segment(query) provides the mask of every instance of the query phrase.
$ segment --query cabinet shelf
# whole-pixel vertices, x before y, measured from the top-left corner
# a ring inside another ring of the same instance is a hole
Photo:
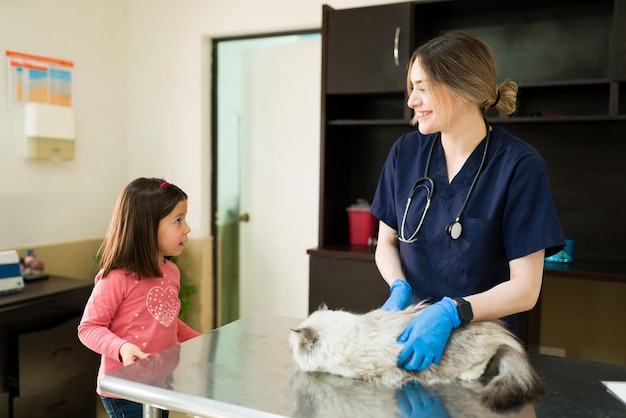
[[[374,261],[374,248],[367,246],[358,246],[347,245],[343,246],[333,246],[316,248],[307,250],[307,254],[332,258],[347,259],[369,261]]]
[[[523,123],[617,121],[626,119],[626,82],[611,81],[603,78],[594,78],[519,84],[519,94],[520,102],[517,114],[510,117],[499,117],[492,111],[489,115],[489,120],[495,123]],[[407,107],[405,94],[401,92],[392,93],[327,95],[326,125],[331,126],[403,126],[410,129],[411,110]]]
[[[520,116],[502,117],[496,116],[488,117],[488,121],[495,124],[532,123],[559,123],[582,122],[601,122],[626,121],[626,114],[621,115],[594,115],[586,116],[582,115],[572,116]],[[382,119],[378,120],[366,119],[353,119],[349,120],[336,120],[328,121],[326,125],[333,126],[402,126],[408,128],[406,130],[417,129],[410,125],[410,121],[402,119]]]
[[[582,116],[523,116],[501,117],[489,117],[488,121],[495,124],[512,124],[519,123],[532,124],[537,123],[542,124],[584,122],[603,122],[626,121],[626,115],[618,115],[614,116],[608,115],[598,115],[586,116],[580,115]]]
[[[410,121],[403,119],[339,119],[335,120],[331,120],[327,122],[328,125],[341,126],[352,126],[359,125],[357,126],[367,125],[374,126],[378,125],[399,126],[397,125],[404,126],[411,128]]]
[[[581,259],[571,263],[562,263],[546,262],[544,265],[544,271],[550,275],[577,278],[581,278],[598,281],[626,283],[626,260],[605,260]],[[310,255],[331,258],[348,260],[375,261],[375,250],[367,246],[349,246],[332,246],[310,249],[306,252]]]
[[[518,86],[521,88],[536,88],[559,87],[573,87],[589,85],[608,85],[612,83],[611,79],[605,78],[586,78],[582,79],[573,79],[551,80],[542,81],[526,82],[518,82]]]
[[[421,42],[448,31],[461,30],[476,34],[486,41],[494,50],[499,60],[502,77],[511,79],[521,83],[535,84],[550,81],[558,82],[569,79],[598,79],[610,77],[614,50],[611,45],[615,32],[614,25],[620,25],[616,15],[621,12],[619,0],[520,1],[504,2],[497,0],[479,0],[475,1],[421,2],[415,6],[416,14],[417,34]]]
[[[572,263],[560,263],[546,262],[544,266],[544,270],[552,275],[575,278],[582,278],[594,281],[626,283],[626,260],[604,260],[583,259],[576,260]]]

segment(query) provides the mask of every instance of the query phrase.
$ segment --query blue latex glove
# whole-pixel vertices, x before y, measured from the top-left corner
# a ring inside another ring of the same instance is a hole
[[[406,281],[401,279],[397,279],[390,285],[390,296],[382,306],[381,309],[384,311],[399,311],[404,309],[411,305],[413,298],[411,285]]]
[[[407,370],[423,370],[429,367],[431,363],[438,364],[442,356],[448,340],[453,329],[459,327],[461,323],[455,302],[450,297],[444,297],[442,300],[426,308],[415,318],[398,338],[397,342],[405,344],[398,357],[398,366],[402,366]]]
[[[395,396],[401,413],[401,418],[417,418],[421,417],[438,418],[449,418],[439,395],[434,388],[426,388],[419,384],[410,382],[401,388],[396,390]]]

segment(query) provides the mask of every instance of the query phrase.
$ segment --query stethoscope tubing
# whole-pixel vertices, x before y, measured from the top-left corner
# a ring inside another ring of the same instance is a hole
[[[424,176],[417,180],[411,190],[404,210],[401,224],[400,233],[395,236],[400,241],[406,243],[413,243],[417,241],[417,235],[421,229],[427,212],[430,206],[435,187],[434,182],[428,175],[434,147],[440,137],[439,133],[436,139],[434,139],[429,150]],[[445,229],[446,233],[454,240],[458,239],[462,232],[462,227],[460,219],[465,210],[476,183],[485,163],[489,145],[491,133],[489,125],[485,119],[486,132],[485,147],[480,164],[461,207],[455,220],[447,225]],[[420,218],[420,220],[413,234],[407,239],[405,235],[405,231],[406,221],[413,195],[420,188],[424,188],[427,192],[427,199],[424,210]],[[424,184],[425,182],[429,185]]]
[[[409,197],[407,201],[405,209],[402,220],[401,228],[401,232],[402,236],[397,238],[400,240],[407,243],[415,242],[416,241],[415,237],[420,230],[431,202],[432,195],[434,190],[434,182],[429,177],[423,177],[418,179],[413,187]],[[424,210],[420,219],[419,223],[414,232],[407,240],[404,236],[404,232],[406,220],[412,197],[416,190],[420,188],[421,187],[427,190],[427,199]],[[423,181],[430,182],[430,188],[423,184],[419,184]]]

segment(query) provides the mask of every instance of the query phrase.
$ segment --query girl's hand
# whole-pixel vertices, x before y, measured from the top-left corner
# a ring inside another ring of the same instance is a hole
[[[140,350],[136,345],[127,342],[123,344],[120,348],[119,352],[119,356],[124,366],[129,365],[141,359],[147,358],[149,355]]]

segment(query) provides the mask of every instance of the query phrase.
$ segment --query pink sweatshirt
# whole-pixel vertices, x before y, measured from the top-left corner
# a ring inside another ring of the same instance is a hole
[[[159,278],[146,278],[138,280],[136,274],[128,275],[121,269],[113,270],[103,279],[101,271],[96,275],[94,288],[85,308],[78,330],[78,337],[85,346],[102,355],[97,381],[97,392],[102,395],[100,388],[101,376],[124,366],[119,359],[119,349],[126,342],[133,343],[146,353],[153,354],[200,335],[178,319],[180,304],[178,297],[180,286],[180,272],[175,264],[168,260],[160,267],[165,277]]]

